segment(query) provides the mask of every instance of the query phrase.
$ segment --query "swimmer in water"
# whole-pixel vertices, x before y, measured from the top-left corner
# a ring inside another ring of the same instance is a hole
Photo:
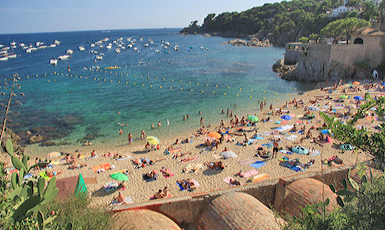
[[[123,133],[122,129],[119,129],[119,135],[122,135]]]
[[[161,126],[161,121],[159,121],[158,124],[158,128],[162,127]]]
[[[168,118],[167,120],[167,126],[169,126],[169,123],[170,125]]]
[[[152,123],[151,128],[154,129],[155,128],[154,123]]]

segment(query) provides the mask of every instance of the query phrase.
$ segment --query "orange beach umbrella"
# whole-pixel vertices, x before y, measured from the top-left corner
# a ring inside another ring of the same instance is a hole
[[[351,84],[355,85],[360,85],[360,82],[356,81]]]
[[[215,132],[211,132],[207,135],[210,137],[219,139],[220,137],[221,139],[221,135],[219,133]]]

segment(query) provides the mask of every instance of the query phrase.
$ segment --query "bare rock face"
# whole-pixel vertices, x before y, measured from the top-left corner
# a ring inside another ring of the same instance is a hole
[[[270,41],[267,39],[263,40],[259,40],[257,36],[258,35],[250,35],[249,37],[248,35],[248,40],[239,39],[235,39],[225,42],[222,43],[227,44],[231,44],[234,46],[246,46],[263,47],[267,47],[271,46]]]
[[[355,78],[360,79],[366,77],[363,74],[364,71],[358,71],[357,67],[343,64],[335,62],[332,62],[326,65],[320,62],[307,62],[301,61],[296,64],[296,66],[293,70],[283,73],[282,76],[283,79],[299,81],[304,82],[320,82],[328,80],[337,80],[341,78],[344,79],[351,79]]]
[[[31,136],[29,139],[29,144],[32,144],[40,142],[44,140],[44,137],[40,135],[35,135],[37,136]]]

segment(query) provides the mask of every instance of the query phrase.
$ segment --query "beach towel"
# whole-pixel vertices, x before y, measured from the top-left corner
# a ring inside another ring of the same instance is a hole
[[[168,169],[163,170],[167,172],[171,175],[169,176],[167,176],[165,172],[162,172],[162,173],[165,178],[168,178],[174,176],[173,172],[172,174],[171,171]]]
[[[248,181],[251,182],[258,182],[269,177],[269,175],[264,173],[262,173],[257,175],[256,175],[249,179]]]
[[[279,124],[283,121],[278,120],[273,123],[275,124]]]
[[[249,166],[253,167],[257,169],[261,167],[267,163],[265,162],[257,161],[253,163],[249,165]]]
[[[253,176],[259,174],[259,172],[254,169],[247,172],[238,174],[242,177],[243,177],[247,178],[251,176]]]
[[[283,121],[279,124],[288,124],[288,121],[284,120],[286,121]]]
[[[263,144],[261,145],[267,148],[273,148],[273,144],[271,143],[265,143],[267,144]]]
[[[31,175],[33,174],[29,173],[25,175],[24,178],[24,179],[28,179],[29,178],[33,176]]]
[[[199,158],[200,157],[196,156],[190,159],[186,158],[181,160],[180,162],[183,163],[185,163],[193,161],[199,159]]]
[[[133,203],[133,201],[131,197],[125,197],[124,200],[124,202],[118,203],[118,201],[116,200],[111,201],[111,205],[110,203],[111,206],[117,205],[121,205],[126,202],[127,203]]]
[[[166,150],[166,152],[165,150],[166,154],[173,154],[181,151],[181,149],[174,149],[170,150]]]
[[[224,182],[232,186],[236,186],[235,185],[230,183],[231,178],[233,180],[235,179],[231,177],[227,177],[223,179]]]
[[[144,181],[149,182],[157,180],[157,176],[159,175],[156,175],[152,178],[147,177],[146,174],[143,174],[142,178],[143,176],[143,180],[146,180]]]
[[[260,136],[257,136],[251,139],[256,140],[262,140],[264,138]]]
[[[195,187],[199,187],[201,185],[194,179],[189,179],[194,183]],[[176,183],[179,187],[181,191],[187,190],[184,188],[183,187],[180,183],[176,182]],[[188,190],[190,190],[191,189],[189,184],[188,186]]]
[[[43,171],[38,174],[38,175],[44,178],[46,179],[44,180],[48,180],[46,181],[50,180],[50,177],[47,176],[45,171]]]
[[[309,155],[312,156],[316,156],[320,154],[320,151],[319,150],[315,150],[312,154]]]
[[[96,173],[98,173],[106,171],[112,168],[111,167],[109,164],[110,163],[105,163],[97,166],[92,167],[92,170]]]
[[[95,155],[94,157],[90,157],[87,159],[94,159],[98,157],[100,155]]]
[[[297,137],[297,135],[289,135],[291,136],[285,137],[287,140],[294,141]]]
[[[291,155],[292,153],[293,155],[293,152],[286,150],[280,150],[280,152]]]
[[[247,158],[243,160],[239,161],[238,160],[238,164],[243,165],[248,165],[256,161],[258,159],[254,157],[252,158]]]
[[[279,127],[274,130],[278,131],[282,131],[289,130],[293,128],[293,125],[284,125],[286,126]],[[282,122],[281,123],[282,125]]]
[[[132,158],[134,156],[127,156],[123,158],[116,158],[116,160],[124,160]]]

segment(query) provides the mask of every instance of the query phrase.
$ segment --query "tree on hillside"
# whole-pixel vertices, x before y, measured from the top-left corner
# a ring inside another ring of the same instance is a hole
[[[338,40],[344,38],[347,40],[349,39],[352,32],[359,28],[371,26],[369,25],[371,24],[367,21],[362,19],[352,18],[347,18],[338,20],[335,21],[330,23],[321,30],[321,34],[325,36],[328,36],[332,37],[336,40]]]
[[[379,4],[378,9],[378,22],[382,24],[385,23],[385,1],[381,1]]]
[[[378,13],[376,5],[371,1],[365,1],[362,5],[363,7],[362,18],[368,21],[371,19],[375,19],[376,18]]]
[[[363,0],[350,0],[344,5],[348,7],[353,7],[357,8],[361,5],[362,1]]]

